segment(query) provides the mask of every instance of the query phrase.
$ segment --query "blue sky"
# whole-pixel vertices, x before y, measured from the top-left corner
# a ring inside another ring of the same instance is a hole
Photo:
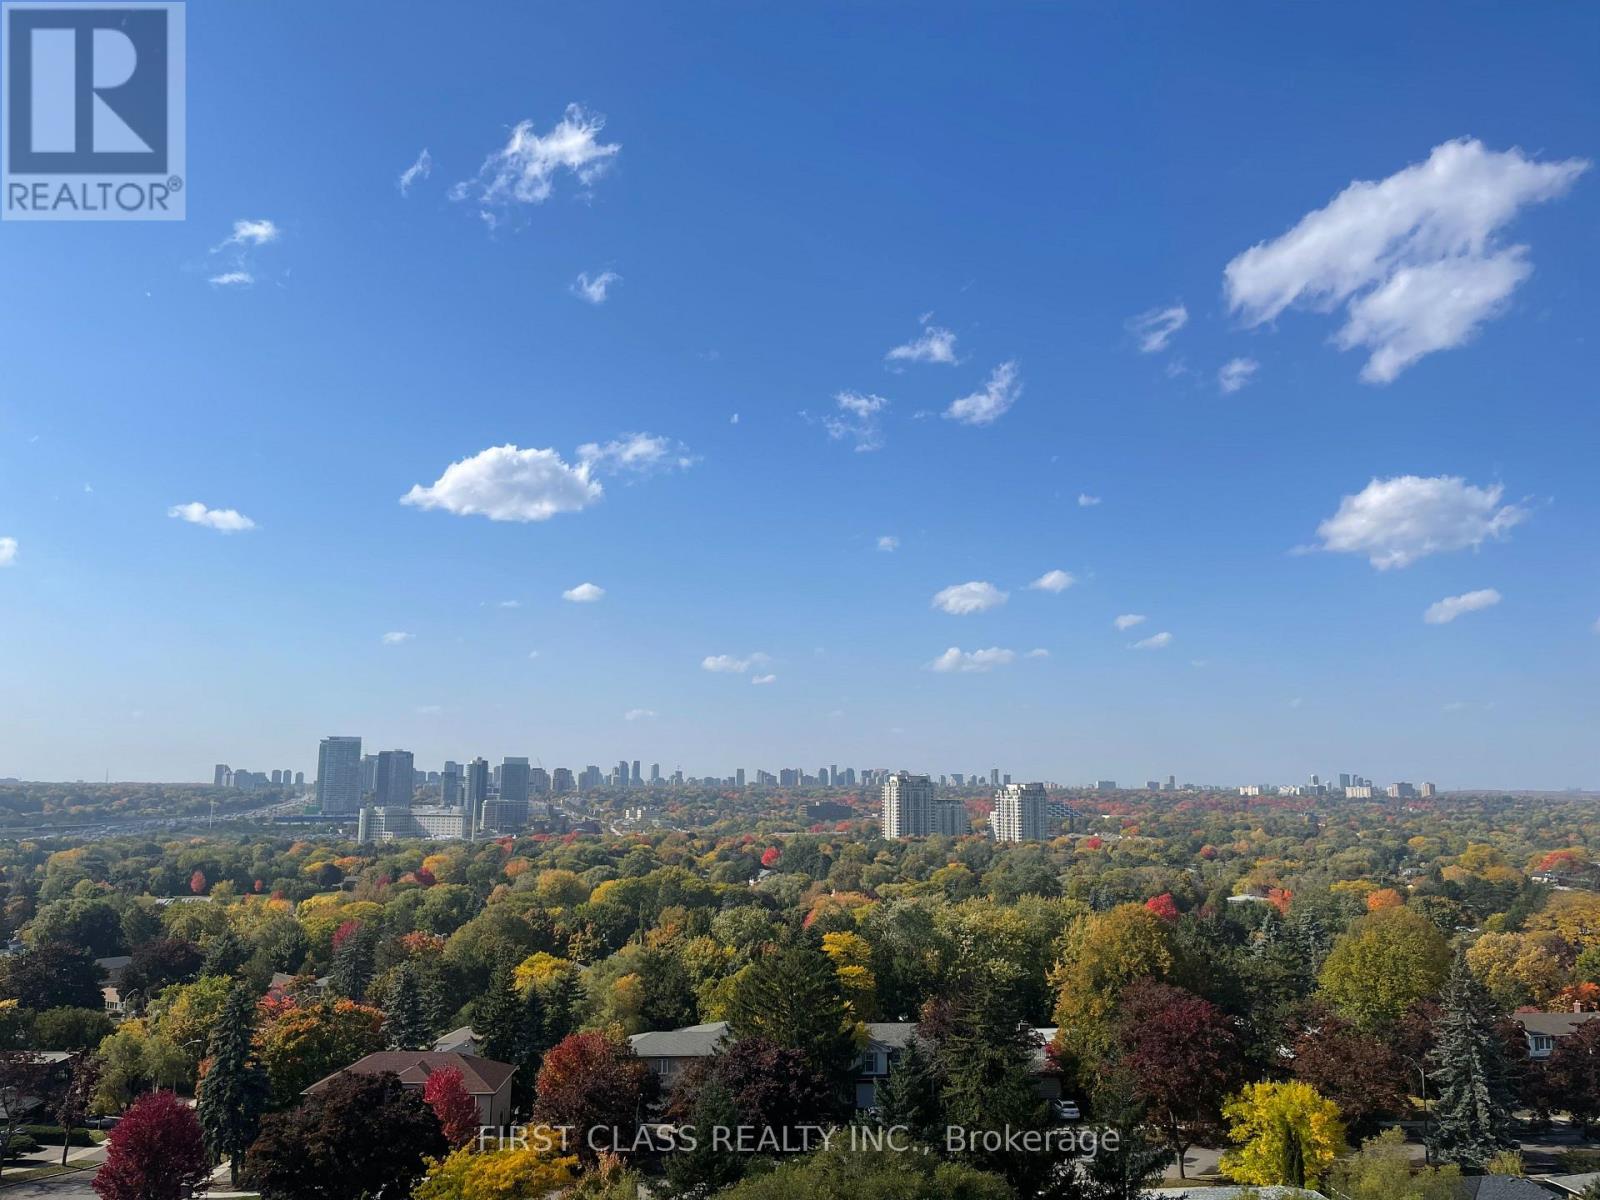
[[[1297,781],[1313,770],[1508,787],[1599,786],[1593,736],[1600,633],[1593,354],[1600,100],[1591,56],[1600,14],[1564,5],[1128,6],[1116,12],[1005,6],[415,6],[200,3],[189,9],[187,222],[0,226],[0,733],[0,776],[199,779],[213,763],[313,771],[317,737],[343,732],[438,760],[526,753],[553,767],[638,758],[691,772],[831,763],[1083,780]],[[1059,591],[1028,586],[1053,570],[1073,577]],[[605,595],[579,604],[562,594],[587,582]],[[397,183],[426,147],[431,170]],[[600,304],[579,293],[610,271]]]

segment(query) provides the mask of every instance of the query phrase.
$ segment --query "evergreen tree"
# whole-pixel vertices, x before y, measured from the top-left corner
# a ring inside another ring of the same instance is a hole
[[[330,971],[330,987],[339,995],[358,1002],[363,1001],[376,969],[376,932],[365,926],[351,930],[334,953]]]
[[[392,1050],[426,1050],[431,1044],[431,1031],[425,1010],[421,987],[415,967],[405,963],[397,969],[391,993],[385,1028],[388,1045]]]
[[[210,1063],[199,1089],[197,1112],[209,1152],[218,1159],[225,1154],[230,1158],[230,1177],[235,1188],[238,1183],[238,1167],[246,1150],[256,1138],[269,1094],[269,1077],[254,1051],[255,997],[245,984],[237,982],[227,997],[210,1038],[208,1050]]]
[[[820,948],[803,938],[766,954],[737,980],[729,1006],[729,1022],[736,1036],[760,1035],[776,1045],[800,1049],[812,1066],[843,1093],[857,1058],[853,1021],[831,960]]]
[[[1495,1029],[1495,1013],[1488,993],[1468,967],[1463,949],[1457,951],[1443,998],[1443,1009],[1436,1031],[1436,1043],[1432,1058],[1437,1067],[1429,1076],[1437,1098],[1428,1148],[1436,1159],[1480,1168],[1499,1150],[1515,1145],[1508,1134],[1513,1102],[1503,1044]]]
[[[1144,1200],[1152,1195],[1146,1188],[1149,1183],[1160,1178],[1170,1157],[1166,1147],[1146,1135],[1142,1126],[1143,1112],[1133,1097],[1131,1085],[1124,1077],[1112,1077],[1096,1094],[1096,1105],[1102,1138],[1094,1154],[1088,1157],[1083,1170],[1086,1200]],[[1114,1144],[1103,1135],[1113,1132],[1117,1135]]]
[[[938,1144],[942,1137],[943,1120],[940,1099],[940,1082],[936,1063],[913,1034],[892,1065],[888,1076],[878,1092],[879,1123],[886,1128],[901,1128],[918,1143]]]
[[[501,1062],[516,1064],[525,1043],[524,1006],[514,978],[514,966],[509,956],[501,959],[493,970],[487,990],[477,1001],[473,1025],[483,1056]]]
[[[534,1085],[545,1053],[553,1044],[547,1037],[544,1007],[536,987],[530,987],[518,1000],[518,1023],[512,1058],[507,1060],[518,1068],[513,1085],[520,1106],[526,1109],[531,1106],[534,1094]]]
[[[543,994],[544,1043],[547,1048],[557,1044],[576,1030],[581,998],[581,986],[576,972],[561,972],[550,984]]]
[[[741,1119],[729,1090],[713,1076],[699,1092],[690,1114],[689,1122],[695,1138],[695,1148],[681,1150],[668,1156],[666,1173],[669,1195],[676,1200],[694,1200],[709,1196],[738,1181],[744,1173],[743,1157],[724,1140],[719,1144],[713,1137],[716,1130],[732,1130],[740,1125]]]

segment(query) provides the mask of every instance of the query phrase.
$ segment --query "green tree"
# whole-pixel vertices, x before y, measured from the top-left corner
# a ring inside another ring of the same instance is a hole
[[[1301,1081],[1276,1082],[1266,1081],[1249,1084],[1223,1107],[1223,1115],[1230,1123],[1229,1136],[1239,1147],[1222,1155],[1221,1168],[1239,1182],[1259,1186],[1281,1185],[1302,1188],[1315,1188],[1344,1147],[1344,1129],[1335,1104]]]
[[[1402,1130],[1393,1127],[1364,1142],[1358,1151],[1336,1161],[1329,1174],[1331,1193],[1351,1200],[1454,1200],[1459,1188],[1460,1172],[1453,1164],[1414,1170]]]
[[[878,1091],[879,1123],[886,1128],[903,1128],[913,1140],[925,1144],[936,1144],[942,1136],[943,1124],[940,1095],[941,1086],[936,1063],[924,1049],[914,1032],[892,1064],[888,1076]]]
[[[666,1175],[669,1195],[680,1200],[697,1200],[717,1192],[741,1179],[745,1170],[744,1157],[725,1142],[720,1142],[712,1135],[717,1128],[727,1130],[739,1127],[741,1120],[728,1089],[713,1075],[700,1090],[689,1116],[689,1122],[695,1132],[695,1146],[668,1155]]]
[[[1132,1086],[1125,1077],[1115,1074],[1107,1078],[1095,1097],[1101,1141],[1082,1167],[1084,1200],[1145,1200],[1153,1195],[1146,1186],[1160,1178],[1170,1157],[1169,1149],[1145,1133],[1142,1108],[1134,1098]],[[1117,1135],[1114,1141],[1103,1136],[1109,1132]]]
[[[735,1036],[760,1035],[775,1044],[801,1050],[813,1068],[836,1085],[841,1095],[857,1057],[856,1029],[832,963],[823,951],[803,938],[765,954],[738,978],[730,999],[728,1018]]]
[[[385,1021],[385,1032],[389,1048],[396,1050],[426,1050],[431,1044],[431,1033],[417,969],[412,963],[406,963],[397,968]]]
[[[216,1158],[229,1157],[231,1182],[237,1189],[239,1163],[257,1134],[270,1091],[269,1075],[256,1056],[253,1040],[255,1031],[255,996],[243,982],[235,984],[212,1031],[208,1050],[210,1062],[199,1088],[197,1110],[209,1152]]]
[[[514,963],[509,956],[503,956],[494,969],[487,989],[477,1000],[474,1013],[473,1028],[484,1056],[497,1061],[515,1064],[524,1041],[524,1007],[514,979]]]
[[[1450,953],[1446,940],[1433,923],[1409,909],[1400,907],[1380,910],[1356,921],[1349,931],[1335,942],[1318,978],[1324,1000],[1365,1031],[1390,1028],[1417,1002],[1438,993],[1450,970]]]
[[[1503,1043],[1495,1028],[1496,1014],[1486,990],[1470,970],[1464,951],[1457,951],[1444,994],[1442,1012],[1435,1031],[1434,1070],[1429,1077],[1437,1099],[1428,1143],[1433,1156],[1441,1160],[1480,1168],[1498,1152],[1514,1144],[1509,1134],[1513,1097]]]

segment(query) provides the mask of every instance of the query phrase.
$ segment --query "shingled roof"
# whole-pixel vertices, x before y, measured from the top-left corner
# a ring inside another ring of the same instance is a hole
[[[430,1075],[442,1070],[454,1069],[461,1073],[463,1090],[469,1095],[494,1095],[516,1071],[515,1066],[479,1056],[455,1052],[386,1051],[371,1054],[307,1087],[302,1094],[313,1095],[322,1091],[339,1076],[348,1073],[369,1075],[394,1072],[406,1086],[423,1087]]]

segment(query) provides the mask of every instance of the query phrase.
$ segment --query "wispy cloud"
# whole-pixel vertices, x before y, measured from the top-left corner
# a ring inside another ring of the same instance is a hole
[[[951,647],[927,665],[929,670],[942,673],[982,673],[1014,662],[1016,655],[1013,650],[996,647],[965,652],[956,647]]]
[[[1561,196],[1590,165],[1585,159],[1539,162],[1514,149],[1497,153],[1473,138],[1436,145],[1426,162],[1410,165],[1379,181],[1354,181],[1324,207],[1307,214],[1284,235],[1239,254],[1225,268],[1225,289],[1230,307],[1251,327],[1273,321],[1293,304],[1328,313],[1343,307],[1346,321],[1334,337],[1341,349],[1364,347],[1371,353],[1360,375],[1369,383],[1387,383],[1426,354],[1459,346],[1502,310],[1508,298],[1531,273],[1525,245],[1502,245],[1500,235],[1524,207]]]
[[[426,179],[431,175],[432,167],[431,155],[428,149],[424,148],[413,163],[398,175],[397,186],[402,196],[408,195],[413,184],[420,179]]]
[[[723,654],[706,656],[701,663],[702,669],[715,673],[727,673],[744,674],[753,667],[764,665],[770,661],[770,657],[760,651],[743,658],[732,655]]]
[[[890,405],[890,401],[883,397],[846,390],[835,394],[835,411],[821,417],[821,423],[832,440],[853,441],[856,452],[871,452],[883,446],[882,414]]]
[[[1016,361],[1007,361],[994,368],[984,389],[953,401],[942,415],[947,419],[970,425],[980,426],[992,423],[1009,410],[1020,395],[1022,388]]]
[[[1461,615],[1499,605],[1503,597],[1496,589],[1481,589],[1459,595],[1447,597],[1429,606],[1424,612],[1423,619],[1425,623],[1438,625],[1452,622]]]
[[[606,594],[605,589],[591,582],[584,582],[562,592],[562,597],[565,601],[584,604],[598,602]]]
[[[1377,569],[1403,568],[1431,554],[1478,547],[1488,540],[1501,538],[1529,515],[1525,508],[1510,504],[1502,505],[1503,486],[1477,487],[1455,476],[1420,477],[1402,476],[1382,480],[1375,478],[1359,493],[1343,497],[1336,513],[1319,524],[1317,531],[1323,551],[1364,554]]]
[[[1124,632],[1145,622],[1148,618],[1142,614],[1128,613],[1117,616],[1113,622],[1114,628],[1120,632]]]
[[[775,683],[778,678],[775,674],[758,674],[751,678],[752,685],[769,685]]]
[[[1138,339],[1140,352],[1147,354],[1158,353],[1165,350],[1174,335],[1186,325],[1189,316],[1185,306],[1180,302],[1167,307],[1149,310],[1128,321],[1129,331]]]
[[[1237,357],[1227,362],[1218,371],[1218,387],[1223,394],[1231,394],[1240,390],[1251,381],[1259,368],[1259,363],[1252,358]]]
[[[543,204],[554,192],[556,181],[563,173],[571,175],[586,190],[607,171],[621,150],[620,143],[604,143],[598,138],[605,125],[604,117],[575,104],[569,105],[560,121],[546,134],[535,133],[532,120],[518,122],[504,146],[488,155],[476,176],[452,186],[450,199],[476,202],[485,221],[492,226],[498,223],[497,211],[513,206]]]
[[[601,305],[607,300],[609,290],[613,284],[621,282],[621,276],[609,269],[592,278],[586,273],[579,273],[571,288],[574,295],[593,305]]]
[[[214,286],[221,287],[247,287],[253,285],[254,277],[249,271],[235,270],[225,272],[209,277],[208,282]]]
[[[169,517],[227,534],[254,530],[256,526],[254,521],[234,509],[212,509],[199,501],[170,506],[166,512]]]
[[[880,552],[891,553],[897,550],[900,545],[900,539],[892,535],[882,535],[876,539],[876,547]]]
[[[933,607],[952,615],[970,615],[998,607],[1006,602],[1008,594],[986,581],[971,581],[944,588],[934,595],[931,602]]]
[[[1137,650],[1156,650],[1165,648],[1170,645],[1173,640],[1173,636],[1170,632],[1162,631],[1134,643],[1129,648]]]
[[[1027,585],[1029,589],[1059,593],[1073,586],[1076,582],[1075,577],[1069,572],[1054,568]]]
[[[16,564],[18,556],[18,541],[13,536],[0,537],[0,568],[10,567]]]
[[[1101,497],[1081,492],[1077,498],[1077,503],[1079,507],[1093,507],[1098,506],[1103,502]]]
[[[928,323],[931,315],[923,318],[923,329],[917,337],[888,351],[884,357],[891,363],[924,363],[954,365],[958,361],[955,349],[956,335],[948,329]]]
[[[213,248],[214,252],[232,246],[255,248],[277,241],[282,233],[272,220],[262,219],[241,219],[234,222],[231,235]]]
[[[411,632],[399,631],[390,631],[382,634],[380,641],[385,645],[400,645],[414,640],[415,634]]]
[[[634,708],[624,712],[624,719],[631,722],[645,720],[653,720],[659,715],[655,710],[644,708]]]

